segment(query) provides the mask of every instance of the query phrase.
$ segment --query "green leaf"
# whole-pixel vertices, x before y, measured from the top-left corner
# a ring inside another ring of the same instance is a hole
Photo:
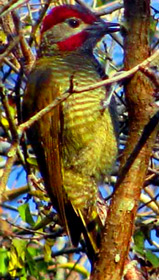
[[[139,230],[135,232],[134,237],[134,241],[135,245],[134,247],[135,251],[143,255],[144,253],[144,245],[145,237],[143,232]]]
[[[44,216],[46,217],[37,220],[33,229],[36,230],[42,229],[43,231],[43,228],[47,225],[52,222],[52,218],[51,220],[50,216]]]
[[[7,250],[4,248],[0,248],[0,274],[4,274],[7,273],[8,269],[8,260],[9,262]]]
[[[9,261],[8,270],[11,276],[13,277],[17,276],[16,275],[17,266],[19,268],[18,258],[17,253],[14,246],[11,245],[10,251],[9,254]]]
[[[27,160],[27,162],[31,165],[35,167],[38,167],[38,165],[37,161],[35,157],[28,157]]]
[[[2,45],[2,43],[6,44],[7,40],[7,37],[4,31],[2,30],[0,30],[0,41]]]
[[[34,257],[38,256],[42,254],[42,252],[40,248],[34,247],[34,243],[32,243],[27,247],[26,258],[26,262],[28,266],[28,270],[30,275],[32,275],[37,279],[41,279],[40,276],[39,272],[43,272],[47,273],[48,269],[48,264],[44,262],[43,258],[42,260],[35,261],[34,258]],[[35,245],[37,245],[36,242]]]
[[[18,273],[22,275],[26,274],[25,273],[25,266],[24,268],[25,261],[26,247],[28,242],[26,240],[22,240],[18,238],[16,238],[12,240],[12,242],[9,254],[9,262],[8,269],[11,276],[13,277],[17,276]]]
[[[54,246],[54,242],[55,243],[53,239],[48,239],[50,238],[46,239],[46,241],[44,247],[44,258],[45,262],[49,262],[52,258],[51,253],[52,253],[52,249],[51,251],[53,244]]]
[[[150,262],[154,268],[158,268],[159,266],[159,259],[156,255],[151,252],[151,250],[147,249],[144,247],[145,237],[144,233],[141,231],[139,230],[135,232],[134,237],[134,244],[135,242],[134,251],[135,251],[141,255],[145,257],[144,258]]]
[[[23,280],[27,280],[28,279],[27,276],[23,276],[25,275],[22,276],[18,279]]]
[[[18,256],[24,263],[25,260],[25,255],[26,247],[28,243],[28,241],[17,238],[16,238],[12,240],[12,244],[15,248]]]
[[[35,223],[30,212],[30,209],[28,203],[22,205],[21,204],[18,208],[19,213],[23,221],[31,225],[32,226],[34,226]]]
[[[147,260],[152,264],[154,268],[158,268],[159,266],[159,258],[149,250],[145,250],[145,255]]]
[[[5,117],[1,117],[1,122],[2,124],[6,129],[9,128],[9,124],[7,119]]]
[[[36,243],[32,243],[28,245],[30,246],[27,247],[27,250],[29,253],[33,258],[41,254],[41,249],[39,246],[37,249],[37,244]]]
[[[97,0],[97,7],[99,7],[103,5],[108,4],[110,1],[111,3],[116,0]]]
[[[30,275],[35,276],[37,279],[39,274],[36,263],[33,258],[28,249],[26,252],[26,261]]]

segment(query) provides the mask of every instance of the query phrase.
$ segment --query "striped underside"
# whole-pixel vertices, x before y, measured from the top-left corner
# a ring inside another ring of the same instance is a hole
[[[117,144],[111,117],[108,107],[103,113],[101,103],[106,97],[106,92],[104,87],[78,94],[72,94],[62,105],[63,122],[61,123],[62,127],[62,159],[64,188],[68,197],[77,209],[88,208],[96,203],[97,195],[97,183],[102,180],[102,175],[108,175],[116,158],[117,150]],[[89,85],[101,80],[101,79],[96,70],[96,61],[91,57],[86,55],[81,57],[79,55],[75,55],[71,54],[72,55],[48,57],[42,58],[37,61],[37,69],[43,73],[48,72],[51,77],[49,80],[49,94],[51,91],[53,97],[53,92],[58,90],[60,95],[67,91],[70,87],[70,81],[73,81],[73,88]],[[44,90],[43,105],[40,98],[39,105],[39,109],[51,102],[50,93],[48,98],[48,91]],[[50,127],[51,117],[48,116],[44,118],[46,127]],[[45,139],[46,135],[40,137]]]

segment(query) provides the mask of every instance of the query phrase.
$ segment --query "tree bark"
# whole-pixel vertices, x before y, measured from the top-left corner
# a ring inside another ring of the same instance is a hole
[[[129,131],[127,144],[122,157],[120,169],[120,174],[114,194],[111,203],[109,210],[98,259],[95,264],[94,270],[92,276],[92,280],[119,280],[122,278],[125,261],[128,255],[131,238],[133,232],[134,222],[141,190],[143,186],[151,153],[156,136],[157,119],[155,115],[153,103],[154,86],[148,77],[144,76],[146,75],[139,71],[125,84],[125,91],[129,116]],[[125,12],[124,13],[127,24],[127,30],[124,39],[124,48],[125,52],[124,57],[125,69],[127,70],[141,62],[150,55],[150,50],[148,42],[148,35],[150,24],[150,0],[125,0],[124,3]]]

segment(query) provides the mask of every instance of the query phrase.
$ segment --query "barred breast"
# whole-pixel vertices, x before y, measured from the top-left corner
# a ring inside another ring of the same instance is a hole
[[[91,209],[96,202],[98,189],[97,185],[102,179],[103,175],[108,175],[111,171],[117,155],[117,142],[111,113],[108,108],[102,108],[102,102],[106,97],[106,91],[105,86],[97,89],[85,92],[72,94],[66,101],[61,104],[61,118],[59,122],[61,129],[62,152],[61,157],[62,169],[64,188],[68,197],[76,209]],[[89,85],[101,80],[96,68],[96,63],[92,58],[85,56],[81,57],[77,56],[67,55],[66,57],[56,56],[44,59],[37,63],[38,72],[48,73],[49,79],[49,88],[45,85],[46,89],[43,93],[46,95],[43,99],[43,107],[50,103],[54,97],[54,91],[58,91],[60,96],[70,89],[70,83],[72,83],[74,88]],[[53,120],[52,116],[53,112],[46,115],[44,124],[48,129]],[[46,128],[41,129],[43,143],[45,139]],[[36,104],[36,108],[41,108],[40,100],[37,92],[37,101],[39,105]],[[49,154],[47,157],[50,158]]]
[[[102,101],[106,99],[106,90],[104,86],[93,90],[76,94],[72,94],[63,104],[63,114],[64,118],[63,131],[63,151],[64,167],[67,169],[72,168],[78,172],[80,169],[81,174],[88,176],[93,176],[97,182],[101,180],[103,175],[108,175],[110,172],[115,161],[117,153],[117,143],[111,114],[108,107],[103,111]],[[101,80],[94,63],[92,59],[85,57],[86,60],[74,57],[73,63],[70,57],[64,67],[69,72],[71,67],[73,87],[90,85]]]

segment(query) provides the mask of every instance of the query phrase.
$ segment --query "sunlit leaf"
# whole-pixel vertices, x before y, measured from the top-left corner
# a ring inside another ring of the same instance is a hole
[[[159,258],[149,250],[145,250],[145,256],[147,260],[151,263],[154,268],[158,268],[159,266]]]
[[[9,267],[8,267],[10,275],[13,277],[15,277],[16,276],[18,271],[22,269],[24,271],[25,271],[25,267],[24,266],[25,262],[26,248],[28,241],[17,238],[16,238],[12,240],[12,242],[10,250],[9,259]]]
[[[22,205],[21,204],[18,208],[19,213],[23,221],[31,225],[31,226],[35,226],[33,225],[35,224],[31,214],[30,211],[30,209],[28,203]]]
[[[52,254],[52,249],[51,251],[53,244],[54,246],[54,240],[52,239],[48,239],[50,238],[46,239],[46,241],[44,247],[44,259],[47,263],[48,262],[52,259],[51,252]]]
[[[16,238],[14,240],[13,238],[12,244],[15,248],[17,252],[18,256],[20,256],[20,257],[23,261],[25,260],[25,256],[26,246],[28,242],[28,241],[22,239]]]
[[[17,268],[21,268],[22,267],[19,262],[18,257],[18,255],[16,249],[13,245],[11,245],[9,257],[9,264],[8,269],[11,276],[14,277],[16,276],[16,272]]]
[[[9,127],[9,124],[7,119],[3,117],[1,117],[1,122],[4,127],[7,128]]]
[[[26,261],[30,275],[37,277],[38,275],[38,270],[36,264],[36,263],[33,258],[28,249],[26,252]]]
[[[8,259],[9,261],[8,257],[8,253],[6,249],[4,248],[0,248],[0,274],[4,275],[3,274],[7,273],[8,269]]]
[[[37,161],[35,157],[28,157],[27,160],[27,162],[33,166],[38,167]]]
[[[135,232],[134,237],[134,241],[135,245],[134,250],[139,253],[142,254],[143,254],[144,246],[145,237],[143,232],[139,230]]]

